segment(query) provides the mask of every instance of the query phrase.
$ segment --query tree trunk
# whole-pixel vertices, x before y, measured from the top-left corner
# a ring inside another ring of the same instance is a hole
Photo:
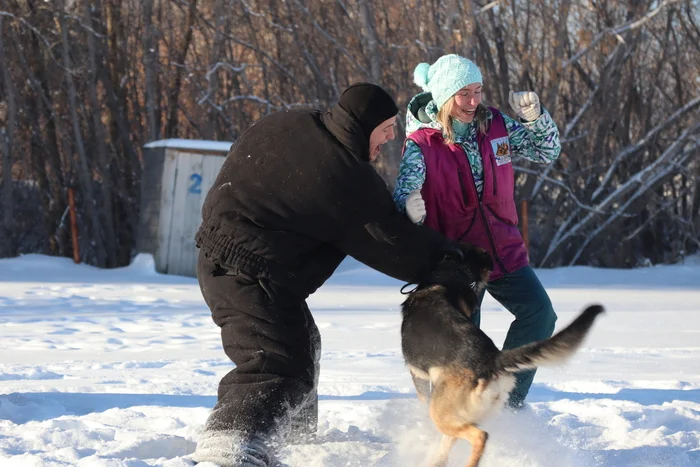
[[[379,47],[379,40],[375,28],[373,12],[369,0],[361,0],[359,4],[361,20],[361,31],[366,43],[368,54],[369,67],[371,76],[370,77],[373,83],[377,84],[381,84],[381,67],[382,59]]]
[[[102,122],[102,107],[98,99],[96,86],[98,65],[95,38],[92,31],[93,27],[91,8],[92,0],[85,0],[84,4],[85,18],[85,23],[88,27],[86,33],[87,37],[89,65],[88,76],[88,90],[97,150],[98,162],[98,171],[101,176],[101,189],[103,208],[101,212],[104,220],[105,234],[106,267],[117,267],[117,246],[113,216],[114,212],[112,204],[111,173],[108,153],[106,144],[107,138],[106,132]]]
[[[564,53],[568,40],[568,20],[571,4],[571,0],[562,0],[558,9],[558,16],[555,28],[555,42],[554,57],[564,57]],[[561,83],[562,71],[563,73],[562,64],[563,60],[552,62],[552,77],[550,81],[551,86],[543,97],[543,103],[552,114],[556,108]]]
[[[215,28],[213,41],[208,60],[208,70],[205,76],[207,86],[204,99],[200,100],[206,107],[207,120],[203,126],[201,134],[204,139],[214,139],[218,137],[217,124],[219,112],[216,103],[219,89],[218,64],[221,58],[223,42],[224,37],[222,33],[223,29],[227,27],[227,19],[229,16],[224,14],[224,0],[216,0],[213,7],[213,12]],[[270,13],[275,15],[276,11]]]
[[[185,27],[185,35],[180,50],[176,53],[175,60],[175,77],[168,98],[168,115],[167,122],[164,134],[166,138],[170,138],[177,137],[178,111],[178,103],[182,81],[182,74],[185,67],[185,62],[192,39],[194,26],[194,21],[197,5],[197,0],[190,0],[187,15]]]
[[[12,159],[13,141],[16,122],[16,107],[14,86],[9,66],[2,66],[2,82],[6,98],[6,115],[0,115],[0,150],[2,157],[2,178],[3,230],[4,242],[1,242],[4,250],[0,250],[0,257],[12,257],[16,255],[13,224],[14,214],[13,187],[13,168]],[[4,64],[8,63],[5,53],[4,33],[4,17],[0,16],[0,63]],[[5,109],[0,109],[0,113],[5,113]]]
[[[159,123],[156,118],[156,101],[157,93],[156,89],[155,66],[156,61],[153,34],[153,27],[152,23],[153,7],[153,0],[143,0],[144,34],[144,42],[143,51],[145,75],[146,87],[145,86],[147,125],[148,123],[147,133],[149,141],[154,141],[159,139]]]
[[[92,193],[92,179],[89,168],[77,111],[78,106],[76,89],[71,70],[69,38],[63,9],[58,15],[58,21],[61,34],[62,44],[63,64],[65,71],[65,78],[68,94],[68,102],[75,146],[78,158],[78,163],[76,170],[82,194],[83,205],[86,211],[86,218],[90,221],[91,238],[95,251],[96,265],[103,268],[106,264],[101,225],[95,206],[94,197]]]
[[[49,84],[51,77],[44,62],[49,61],[36,34],[31,34],[28,41],[24,41],[13,32],[13,40],[20,64],[27,75],[29,84],[35,95],[28,99],[25,109],[31,125],[29,140],[31,166],[36,168],[35,172],[42,209],[45,229],[48,236],[48,253],[63,255],[68,251],[69,237],[66,229],[62,229],[61,222],[66,202],[63,190],[65,177],[62,171],[61,151],[59,144],[58,118]],[[28,2],[29,15],[32,21],[39,21],[40,10],[32,2]],[[27,54],[23,54],[23,43],[29,48]]]

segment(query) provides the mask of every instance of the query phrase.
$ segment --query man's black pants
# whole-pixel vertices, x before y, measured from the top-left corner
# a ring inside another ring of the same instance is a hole
[[[217,403],[207,422],[205,430],[236,430],[244,433],[268,436],[279,429],[302,436],[316,433],[318,412],[317,387],[321,349],[320,334],[304,298],[272,282],[244,275],[230,275],[227,270],[213,263],[200,252],[197,267],[197,273],[202,294],[211,311],[214,322],[220,327],[224,352],[237,367],[222,378],[219,384]]]

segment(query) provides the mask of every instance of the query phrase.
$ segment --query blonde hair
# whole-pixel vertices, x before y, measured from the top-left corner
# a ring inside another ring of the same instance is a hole
[[[453,127],[451,114],[455,103],[455,99],[452,95],[440,109],[436,117],[436,121],[442,126],[443,137],[446,144],[455,144],[455,135]],[[489,128],[490,124],[489,119],[484,117],[488,114],[484,105],[480,103],[476,109],[474,118],[477,123],[480,132],[485,135]]]

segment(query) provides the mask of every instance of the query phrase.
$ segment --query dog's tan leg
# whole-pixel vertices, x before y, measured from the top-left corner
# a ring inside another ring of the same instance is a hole
[[[469,467],[477,467],[484,451],[488,434],[473,424],[473,420],[466,419],[461,416],[467,408],[465,403],[470,394],[482,393],[487,383],[482,380],[477,382],[473,374],[467,370],[447,371],[441,374],[436,378],[430,406],[430,415],[437,428],[444,436],[434,465],[439,466],[445,465],[450,451],[456,439],[462,438],[470,442],[472,446],[472,452],[467,465]]]
[[[472,451],[469,459],[467,463],[467,467],[477,467],[480,461],[484,451],[486,442],[488,438],[488,433],[480,429],[474,425],[468,425],[462,429],[459,437],[467,439],[472,444]]]
[[[474,425],[466,425],[459,428],[446,429],[443,425],[444,433],[449,431],[449,434],[444,434],[438,452],[432,465],[435,467],[443,467],[447,465],[448,456],[451,449],[457,439],[461,438],[469,441],[472,446],[472,451],[467,463],[466,467],[478,467],[480,461],[483,455],[487,439],[488,439],[488,433],[480,429]]]
[[[431,465],[431,467],[446,467],[447,465],[449,454],[454,444],[457,440],[457,438],[445,435],[443,435],[437,452]]]

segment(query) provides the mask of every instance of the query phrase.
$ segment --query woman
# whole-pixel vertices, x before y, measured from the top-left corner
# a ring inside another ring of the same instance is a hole
[[[489,252],[495,261],[487,291],[516,317],[508,332],[503,348],[511,348],[552,336],[556,318],[550,299],[528,262],[528,258],[522,237],[517,227],[518,221],[514,198],[514,174],[511,159],[515,154],[535,162],[550,163],[557,158],[561,149],[558,130],[547,111],[540,107],[538,96],[534,92],[510,93],[509,102],[521,121],[514,120],[494,108],[482,105],[482,74],[471,60],[453,54],[442,56],[433,64],[421,63],[415,68],[414,81],[425,90],[410,101],[407,113],[406,140],[393,197],[398,207],[414,223],[426,225],[454,240],[475,244]],[[514,409],[521,408],[534,378],[534,371],[520,373],[508,404]],[[475,324],[480,324],[480,311],[473,316]]]

